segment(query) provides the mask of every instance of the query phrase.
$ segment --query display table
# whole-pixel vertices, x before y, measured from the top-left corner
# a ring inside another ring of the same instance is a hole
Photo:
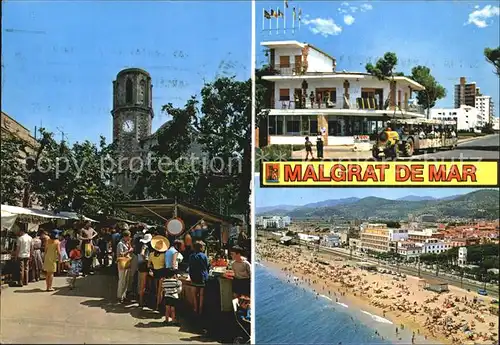
[[[204,289],[204,300],[203,313],[201,319],[202,327],[206,329],[210,337],[224,343],[233,343],[234,338],[240,334],[241,330],[237,324],[233,308],[232,299],[232,280],[222,277],[210,277]],[[182,285],[181,299],[185,308],[185,313],[194,315],[194,305],[196,297],[196,289],[187,278],[180,278]]]
[[[7,284],[11,282],[13,278],[14,268],[15,263],[13,262],[10,254],[1,254],[0,259],[0,285]]]
[[[218,309],[219,312],[233,312],[232,297],[232,280],[222,277],[210,277],[205,288],[204,301],[205,306],[210,306]],[[193,312],[196,298],[196,287],[192,285],[190,279],[181,276],[180,280],[182,283],[182,289],[181,298],[185,304],[189,311]]]

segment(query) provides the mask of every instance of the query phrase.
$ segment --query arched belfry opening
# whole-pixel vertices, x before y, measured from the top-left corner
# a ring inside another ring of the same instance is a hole
[[[126,103],[129,104],[133,102],[133,84],[131,79],[129,77],[126,82],[126,89],[125,87],[126,95]]]

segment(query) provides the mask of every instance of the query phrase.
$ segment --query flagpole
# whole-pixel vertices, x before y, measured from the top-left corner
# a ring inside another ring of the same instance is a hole
[[[300,9],[299,8],[298,19],[299,24],[298,28],[300,32],[301,22],[302,10]]]
[[[263,12],[262,23],[262,31],[265,31],[265,18],[266,20],[265,12],[265,8],[263,8]]]
[[[284,0],[284,4],[283,19],[284,24],[283,25],[284,30],[284,34],[286,34],[286,11],[287,5],[286,1],[288,0]]]
[[[279,10],[279,6],[277,9],[276,17],[277,15],[276,20],[277,18],[277,23],[276,30],[278,36],[279,33],[279,15],[280,11]]]
[[[292,34],[294,34],[295,25],[295,21],[296,17],[295,7],[293,7],[292,20]]]
[[[269,32],[271,36],[272,34],[272,11],[271,14],[270,12],[271,16],[269,20]]]

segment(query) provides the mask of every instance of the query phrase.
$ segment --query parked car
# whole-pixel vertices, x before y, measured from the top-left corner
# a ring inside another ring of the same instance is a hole
[[[478,289],[478,291],[477,291],[479,295],[486,296],[487,296],[487,291],[483,289]]]

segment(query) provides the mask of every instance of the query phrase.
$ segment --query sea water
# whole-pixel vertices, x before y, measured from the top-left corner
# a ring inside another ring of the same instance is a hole
[[[372,314],[367,311],[349,306],[348,302],[341,299],[337,302],[329,296],[316,294],[303,283],[297,285],[293,278],[286,278],[283,273],[258,264],[256,268],[255,285],[256,292],[255,337],[256,343],[267,343],[282,344],[286,343],[333,344],[357,344],[361,345],[374,344],[411,344],[411,332],[407,329],[395,336],[396,325],[381,316]]]

